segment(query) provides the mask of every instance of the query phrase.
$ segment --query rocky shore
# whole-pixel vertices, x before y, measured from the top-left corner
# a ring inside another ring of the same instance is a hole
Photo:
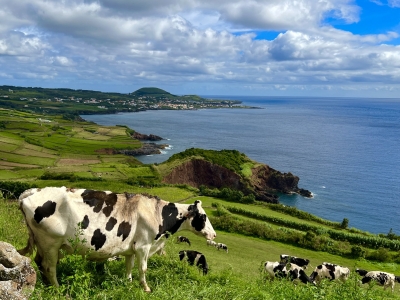
[[[131,150],[118,150],[117,153],[127,155],[133,156],[150,155],[157,154],[161,154],[161,150],[164,149],[170,145],[166,144],[161,144],[153,143],[149,142],[151,143],[142,143],[142,147],[140,148],[135,149]],[[135,139],[142,141],[160,141],[165,139],[161,137],[153,134],[148,134],[150,135],[140,133],[135,131],[131,136],[134,140]]]
[[[141,148],[139,148],[131,150],[116,150],[115,153],[127,155],[131,156],[150,155],[157,154],[161,154],[161,150],[164,149],[170,145],[166,144],[147,143],[143,143]]]

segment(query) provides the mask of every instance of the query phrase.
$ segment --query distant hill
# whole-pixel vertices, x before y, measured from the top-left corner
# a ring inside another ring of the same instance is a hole
[[[162,89],[153,87],[143,87],[145,88],[141,88],[132,93],[133,95],[140,96],[158,96],[156,97],[163,96],[171,96],[175,97],[176,96]]]

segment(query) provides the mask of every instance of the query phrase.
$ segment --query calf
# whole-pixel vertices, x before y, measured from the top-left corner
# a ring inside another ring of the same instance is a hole
[[[371,271],[367,273],[366,273],[362,279],[361,282],[362,284],[369,283],[372,281],[378,282],[377,283],[382,286],[383,286],[385,290],[387,287],[391,286],[392,293],[394,290],[395,282],[400,282],[400,277],[390,273],[379,271]]]
[[[228,254],[228,249],[227,245],[226,245],[222,243],[218,243],[217,246],[217,248],[218,250],[222,249],[226,251]]]
[[[281,254],[280,257],[280,262],[284,264],[287,263],[292,263],[297,265],[303,268],[304,269],[306,269],[310,261],[307,259],[297,257],[284,254]]]
[[[217,243],[215,241],[211,240],[207,240],[207,246],[212,246],[217,247]]]
[[[186,242],[190,247],[191,245],[191,244],[188,238],[183,236],[178,236],[177,239],[177,243]]]
[[[181,262],[186,255],[188,261],[190,265],[192,265],[196,264],[196,266],[203,270],[203,275],[206,275],[208,272],[208,264],[207,264],[205,256],[201,253],[197,251],[193,250],[183,250],[179,252],[179,257]]]
[[[264,268],[267,273],[273,278],[277,277],[280,278],[288,278],[292,281],[300,281],[306,284],[309,283],[315,285],[315,284],[314,280],[307,276],[304,270],[304,269],[297,265],[292,263],[288,263],[270,262],[267,261],[264,265]]]
[[[349,276],[350,272],[350,270],[346,267],[342,267],[338,265],[324,262],[324,263],[316,267],[310,277],[313,280],[319,284],[322,279],[327,278],[333,280],[337,279],[343,282],[347,280]]]

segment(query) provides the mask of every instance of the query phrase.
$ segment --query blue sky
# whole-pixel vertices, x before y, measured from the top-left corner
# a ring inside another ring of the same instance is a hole
[[[0,0],[0,85],[32,86],[89,89],[127,93],[142,87],[155,86],[176,94],[227,95],[333,96],[384,97],[400,98],[400,0],[366,0],[362,1],[342,0],[168,0],[28,0],[11,1]]]

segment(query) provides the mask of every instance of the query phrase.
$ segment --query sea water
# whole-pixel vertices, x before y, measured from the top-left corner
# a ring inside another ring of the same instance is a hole
[[[171,145],[159,155],[137,157],[144,163],[163,162],[173,154],[192,147],[217,150],[226,149],[236,149],[256,161],[266,164],[282,172],[290,172],[300,177],[299,187],[309,190],[313,193],[314,197],[310,199],[295,195],[284,195],[280,197],[280,202],[300,209],[330,220],[340,222],[345,218],[349,219],[349,226],[375,233],[388,233],[392,227],[394,233],[400,234],[400,99],[323,98],[272,97],[204,96],[210,98],[240,100],[246,105],[261,109],[223,109],[146,111],[137,113],[123,113],[108,115],[86,115],[81,117],[102,125],[126,125],[141,133],[158,135],[166,139],[160,142]]]

